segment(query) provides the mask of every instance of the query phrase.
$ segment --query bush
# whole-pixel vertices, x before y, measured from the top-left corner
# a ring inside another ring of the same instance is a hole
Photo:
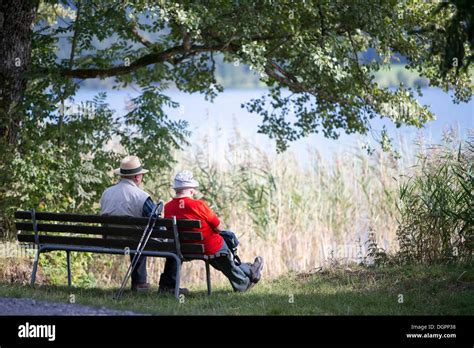
[[[401,216],[397,233],[400,249],[398,256],[402,262],[430,263],[449,262],[470,259],[472,254],[466,243],[473,231],[473,217],[472,210],[474,186],[474,145],[472,139],[464,142],[457,142],[451,137],[447,137],[443,144],[429,147],[426,153],[420,152],[415,170],[416,174],[411,177],[399,186],[399,202],[398,207]]]

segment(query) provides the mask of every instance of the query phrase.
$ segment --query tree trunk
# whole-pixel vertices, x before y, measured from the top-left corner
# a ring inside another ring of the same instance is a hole
[[[18,133],[21,122],[21,114],[18,112],[17,107],[26,88],[27,83],[26,72],[29,66],[31,58],[31,49],[32,25],[39,2],[38,0],[0,0],[0,142],[3,142],[14,147],[17,143]]]

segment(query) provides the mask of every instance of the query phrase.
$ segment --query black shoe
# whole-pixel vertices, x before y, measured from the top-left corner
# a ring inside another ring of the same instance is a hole
[[[159,287],[158,292],[160,294],[173,294],[175,293],[175,289],[173,288],[163,287]],[[179,295],[181,295],[188,296],[190,293],[190,291],[186,288],[179,288]]]
[[[136,284],[132,284],[131,289],[132,291],[137,292],[148,292],[151,287],[152,286],[148,283],[134,283]]]
[[[253,284],[254,283],[258,283],[261,278],[261,272],[263,268],[263,258],[259,256],[255,258],[254,262],[250,267],[251,272],[251,276],[250,278]]]

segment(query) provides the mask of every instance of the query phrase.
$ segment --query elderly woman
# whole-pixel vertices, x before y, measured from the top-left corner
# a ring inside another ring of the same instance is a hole
[[[198,182],[194,180],[192,172],[188,171],[181,171],[175,176],[173,188],[175,191],[175,197],[165,205],[165,217],[169,217],[176,216],[177,219],[189,219],[201,221],[201,228],[195,230],[201,232],[203,236],[203,242],[206,255],[221,254],[227,255],[225,256],[216,257],[209,262],[214,268],[222,272],[229,280],[235,292],[236,291],[242,292],[249,289],[260,280],[263,266],[263,260],[261,256],[256,257],[252,264],[236,262],[226,243],[220,234],[224,229],[222,222],[204,201],[193,199],[198,187]],[[167,259],[165,267],[165,271],[162,275],[160,281],[160,289],[163,291],[172,291],[175,283],[175,271],[176,265],[174,259]]]

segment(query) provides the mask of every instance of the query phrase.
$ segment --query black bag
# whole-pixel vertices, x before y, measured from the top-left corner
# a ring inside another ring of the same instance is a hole
[[[241,261],[237,254],[237,247],[239,244],[239,242],[235,234],[231,231],[224,230],[220,232],[220,234],[223,238],[226,244],[231,252],[236,264],[239,265],[241,264]]]

